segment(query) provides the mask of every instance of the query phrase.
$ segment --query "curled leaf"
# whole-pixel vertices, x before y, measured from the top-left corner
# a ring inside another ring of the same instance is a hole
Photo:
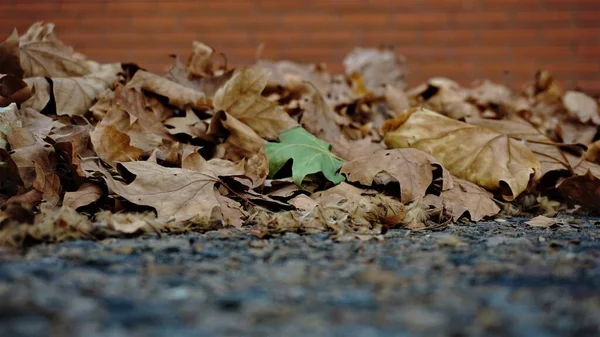
[[[396,129],[385,134],[384,139],[386,144],[392,148],[400,148],[411,147],[419,149],[433,155],[446,168],[457,177],[470,181],[491,191],[499,191],[505,200],[512,200],[527,188],[531,181],[539,177],[541,164],[535,155],[523,143],[490,129],[472,125],[451,119],[426,109],[416,109],[405,122]]]

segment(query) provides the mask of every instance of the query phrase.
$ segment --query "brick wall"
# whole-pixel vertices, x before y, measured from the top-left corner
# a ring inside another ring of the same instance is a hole
[[[415,85],[431,76],[447,76],[464,83],[479,78],[487,78],[517,86],[529,80],[537,68],[547,68],[568,87],[578,87],[600,94],[600,0],[245,0],[166,1],[86,0],[33,1],[29,0],[0,0],[0,30],[6,37],[14,26],[22,33],[33,21],[40,20],[56,23],[58,36],[79,51],[98,61],[133,61],[154,71],[162,71],[169,62],[168,53],[186,55],[194,39],[201,40],[227,55],[230,64],[240,65],[253,62],[259,43],[265,43],[264,57],[272,59],[289,59],[301,62],[326,62],[332,70],[340,71],[342,58],[355,46],[396,45],[399,53],[404,54],[409,62],[409,85]]]

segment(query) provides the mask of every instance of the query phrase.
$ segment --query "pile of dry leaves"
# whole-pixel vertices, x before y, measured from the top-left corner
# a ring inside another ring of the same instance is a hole
[[[388,228],[400,226],[416,229],[442,225],[462,218],[477,221],[487,216],[523,214],[553,216],[559,211],[582,211],[600,206],[599,101],[578,91],[562,91],[547,72],[539,71],[531,85],[518,93],[487,80],[466,88],[448,79],[438,78],[406,91],[404,62],[393,50],[357,49],[344,59],[346,74],[330,75],[324,66],[260,60],[255,65],[235,70],[222,65],[220,54],[202,43],[193,42],[193,52],[184,62],[174,56],[172,68],[164,75],[148,72],[134,64],[97,64],[58,40],[52,24],[35,23],[24,35],[12,34],[0,47],[0,244],[19,245],[42,241],[54,242],[70,238],[86,238],[213,229],[225,226],[244,227],[259,238],[283,232],[330,232],[339,239],[376,237]]]

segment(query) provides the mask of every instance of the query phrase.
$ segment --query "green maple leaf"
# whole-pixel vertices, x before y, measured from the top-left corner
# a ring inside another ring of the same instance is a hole
[[[279,136],[280,143],[269,142],[265,145],[265,149],[269,162],[269,173],[272,178],[289,160],[292,160],[292,177],[294,182],[300,186],[306,175],[322,172],[325,177],[330,181],[336,184],[345,180],[344,176],[337,172],[345,161],[331,153],[331,145],[324,141],[317,138],[302,127],[295,127],[282,132]]]

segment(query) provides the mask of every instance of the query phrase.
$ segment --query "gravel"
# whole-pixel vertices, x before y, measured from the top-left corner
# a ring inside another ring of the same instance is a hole
[[[519,218],[505,222],[459,223],[437,231],[389,230],[383,240],[334,242],[324,234],[302,236],[291,233],[273,239],[257,239],[242,231],[223,230],[199,234],[67,242],[54,245],[38,245],[23,251],[0,250],[0,336],[99,336],[365,336],[599,336],[600,329],[600,220],[591,218],[563,218],[563,224],[549,228],[532,228]]]

